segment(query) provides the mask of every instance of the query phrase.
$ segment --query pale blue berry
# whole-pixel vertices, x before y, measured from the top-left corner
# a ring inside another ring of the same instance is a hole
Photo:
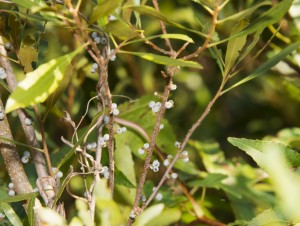
[[[9,196],[15,196],[16,192],[13,190],[9,190],[8,193]]]
[[[164,128],[164,124],[160,124],[159,129],[163,129]]]
[[[30,157],[30,152],[28,151],[24,151],[23,154],[23,156]]]
[[[99,37],[95,37],[94,40],[98,45],[101,41],[101,38]]]
[[[146,143],[142,146],[146,149],[150,147],[149,143]]]
[[[14,184],[12,182],[8,184],[8,188],[13,189],[14,188]]]
[[[145,152],[145,150],[141,148],[138,150],[138,154],[143,155]]]
[[[154,101],[150,101],[148,105],[150,108],[154,108],[155,106],[155,102]]]
[[[177,173],[172,173],[171,176],[172,179],[177,179],[178,175]]]
[[[112,111],[113,115],[117,116],[118,114],[119,116],[119,110],[117,109],[113,109],[113,113]]]
[[[97,32],[93,32],[91,36],[92,38],[96,38],[98,36]]]
[[[0,112],[0,120],[2,121],[4,118],[4,114],[1,110]]]
[[[32,124],[32,120],[29,118],[25,118],[25,120],[24,121],[27,126],[31,126]]]
[[[97,147],[97,143],[96,142],[92,142],[91,144],[91,148],[94,149]]]
[[[160,193],[157,193],[156,197],[155,195],[155,199],[158,201],[161,201],[163,197],[164,196]]]

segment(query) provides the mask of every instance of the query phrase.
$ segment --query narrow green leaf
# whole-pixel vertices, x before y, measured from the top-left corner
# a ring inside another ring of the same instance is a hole
[[[164,208],[164,205],[162,204],[156,204],[158,205],[154,205],[146,209],[137,217],[135,222],[134,222],[133,226],[143,226],[150,222],[150,221],[154,219],[161,214]]]
[[[17,226],[21,226],[23,225],[20,219],[13,209],[8,203],[2,202],[1,204],[0,202],[1,207],[7,218],[8,218],[12,225]]]
[[[277,149],[284,153],[291,166],[295,167],[299,167],[300,165],[300,153],[282,144],[269,141],[253,140],[242,138],[237,138],[229,137],[228,140],[231,144],[239,148],[244,151],[254,159],[257,163],[259,165],[263,168],[263,161],[262,163],[265,149],[266,150],[273,149]]]
[[[21,146],[28,148],[34,149],[38,151],[43,152],[43,149],[37,148],[23,143],[13,140],[0,136],[0,140],[1,140],[12,143],[13,144]]]
[[[100,18],[107,16],[113,12],[119,6],[120,0],[113,0],[115,1],[108,0],[104,0],[104,1],[96,6],[93,10],[93,12],[89,21],[90,24],[94,23],[96,21]]]
[[[245,35],[237,38],[233,38],[228,41],[228,43],[225,58],[225,69],[224,74],[226,77],[230,71],[235,64],[240,54],[240,52],[244,46],[246,42],[247,35]],[[239,32],[246,27],[248,23],[246,20],[242,20],[234,27],[231,33],[231,37],[238,33]]]
[[[29,225],[32,226],[34,226],[34,209],[35,201],[35,197],[33,197],[29,199],[27,212]]]
[[[300,41],[299,41],[295,43],[294,43],[291,45],[290,45],[281,51],[276,55],[263,64],[259,67],[251,74],[245,78],[233,85],[227,89],[223,91],[221,95],[222,95],[230,90],[251,80],[257,77],[262,75],[267,71],[273,67],[282,60],[289,54],[294,51],[297,50],[300,45]]]
[[[127,42],[123,46],[139,42],[143,42],[154,39],[158,38],[165,39],[176,39],[192,43],[194,43],[193,39],[186,35],[180,34],[159,34],[161,35],[156,35],[147,37],[142,39],[135,40]]]
[[[220,41],[210,44],[209,47],[220,44],[227,41],[232,38],[236,38],[242,36],[248,35],[253,33],[259,30],[263,30],[268,26],[277,22],[287,13],[293,1],[294,0],[283,0],[267,11],[260,16],[249,24],[245,29],[240,32],[229,38],[224,39]]]
[[[115,170],[115,183],[121,185],[122,185],[128,188],[134,188],[136,187],[135,184],[132,183],[130,179],[128,179],[127,175],[121,171],[116,167]],[[123,159],[125,159],[124,157]]]
[[[36,3],[36,2],[28,0],[10,0],[14,3],[15,3],[19,6],[26,8],[26,9],[30,9],[35,6],[39,6],[40,5]]]
[[[230,16],[225,17],[224,19],[218,20],[217,25],[223,25],[224,23],[237,21],[242,20],[250,16],[251,16],[251,14],[255,12],[258,8],[269,5],[272,5],[272,2],[270,1],[266,1],[256,4],[253,6],[244,10],[234,14]]]
[[[5,88],[9,93],[13,92],[11,90],[3,80],[1,78],[0,83],[0,85],[4,87],[2,88]]]
[[[190,67],[195,68],[202,69],[202,67],[201,65],[197,63],[192,61],[188,61],[177,59],[172,58],[164,56],[149,53],[137,52],[120,51],[117,53],[130,54],[135,55],[140,57],[146,60],[154,62],[158,64],[173,66]]]
[[[152,7],[143,5],[135,6],[137,5],[126,5],[122,7],[125,9],[129,8],[132,9],[136,12],[140,13],[142,15],[147,15],[160,20],[166,23],[181,29],[197,34],[203,37],[204,37],[208,36],[204,33],[197,31],[199,30],[194,30],[180,24],[174,21]]]
[[[64,76],[64,72],[66,68],[70,64],[72,60],[76,55],[82,51],[82,47],[73,52],[53,60],[41,65],[35,70],[27,74],[26,78],[18,84],[16,88],[13,92],[9,97],[6,104],[6,113],[8,113],[19,108],[23,108],[38,103],[45,101],[49,95],[53,93],[58,87]]]
[[[37,196],[38,195],[34,192],[30,193],[27,193],[14,196],[5,197],[1,197],[0,200],[0,202],[4,202],[11,203],[18,202],[26,200],[28,200]]]

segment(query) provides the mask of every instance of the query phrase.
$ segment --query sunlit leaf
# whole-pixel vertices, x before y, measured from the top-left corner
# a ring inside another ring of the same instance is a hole
[[[36,198],[35,200],[35,197],[33,197],[29,199],[28,206],[27,214],[28,216],[28,221],[30,226],[34,226],[34,212],[35,208],[34,207]]]
[[[172,58],[164,56],[149,53],[137,52],[120,51],[117,53],[130,54],[135,55],[140,57],[146,60],[151,61],[158,64],[166,65],[171,66],[175,66],[188,67],[201,69],[202,67],[201,65],[197,63],[192,61],[188,61],[177,59]]]
[[[9,97],[6,104],[6,113],[8,113],[19,108],[23,108],[38,103],[44,102],[58,87],[64,76],[64,72],[66,68],[71,62],[74,57],[80,52],[81,52],[82,48],[79,48],[73,52],[66,55],[50,61],[46,63],[41,65],[35,70],[27,74],[26,78],[18,84],[16,88],[13,92]]]
[[[234,88],[255,78],[262,75],[269,70],[278,63],[282,60],[289,54],[297,49],[300,45],[300,41],[297,42],[292,44],[287,47],[281,51],[276,55],[260,66],[253,72],[250,75],[243,79],[238,82],[222,92],[222,94],[223,94]]]
[[[38,214],[42,225],[58,225],[63,226],[67,225],[66,222],[66,221],[60,214],[53,210],[49,208],[43,207],[44,208],[39,208]]]

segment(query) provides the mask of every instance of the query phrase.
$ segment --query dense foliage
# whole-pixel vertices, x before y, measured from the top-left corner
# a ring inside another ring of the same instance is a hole
[[[208,225],[300,225],[300,180],[299,176],[300,158],[300,51],[300,0],[267,1],[191,0],[63,0],[0,0],[0,146],[1,152],[0,167],[0,225],[11,225]]]

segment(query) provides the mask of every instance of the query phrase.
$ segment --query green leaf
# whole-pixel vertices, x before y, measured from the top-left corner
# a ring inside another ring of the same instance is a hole
[[[39,6],[40,5],[36,3],[36,2],[28,0],[10,0],[15,3],[19,6],[26,8],[26,9],[30,9],[35,6]]]
[[[237,138],[229,137],[228,140],[231,144],[239,148],[244,151],[249,155],[256,161],[259,166],[263,168],[264,164],[263,160],[265,154],[263,153],[267,150],[272,149],[280,150],[283,154],[284,153],[291,166],[295,167],[299,167],[300,165],[300,153],[282,144],[269,141],[252,140],[243,138]]]
[[[246,42],[247,35],[245,35],[237,38],[233,38],[228,41],[226,53],[225,58],[225,67],[224,76],[228,75],[228,74],[235,64],[240,54],[240,52],[245,44]],[[248,23],[246,20],[242,20],[234,27],[231,33],[231,36],[233,36],[237,33],[241,31],[244,27],[246,27]]]
[[[121,135],[116,134],[115,137],[116,148],[115,151],[115,164],[118,169],[125,175],[131,183],[131,184],[136,185],[136,178],[134,166],[134,162],[132,156],[132,152],[129,144],[129,140],[126,139],[126,136],[122,136],[125,134],[119,134]]]
[[[278,210],[276,211],[272,209],[268,209],[259,214],[249,222],[248,223],[247,225],[250,226],[256,226],[260,225],[269,226],[275,226],[273,225],[280,226],[284,226],[288,225],[288,221],[285,220],[281,215]]]
[[[138,35],[138,32],[136,31],[126,23],[122,21],[116,20],[108,23],[105,29],[108,33],[109,32],[119,39],[124,40],[132,38]]]
[[[289,54],[294,51],[297,50],[300,44],[300,41],[294,43],[291,45],[290,45],[284,49],[279,53],[273,57],[256,69],[253,73],[248,76],[230,87],[222,92],[221,95],[222,95],[230,90],[251,80],[257,77],[262,75],[267,71],[273,67],[282,60]]]
[[[18,84],[16,88],[13,92],[9,97],[6,104],[6,113],[8,113],[19,108],[23,108],[38,103],[45,101],[50,94],[51,94],[58,88],[59,84],[63,79],[65,70],[75,56],[82,51],[82,47],[73,52],[53,60],[41,65],[35,70],[27,74],[26,78]]]
[[[17,226],[21,226],[23,225],[20,219],[13,209],[8,203],[2,202],[1,204],[0,202],[1,207],[7,218],[8,218],[12,225]]]
[[[196,30],[190,29],[174,21],[166,16],[160,12],[159,12],[154,8],[149,6],[143,5],[138,6],[134,5],[126,5],[122,8],[125,9],[129,8],[139,13],[142,15],[147,15],[160,20],[176,27],[190,32],[195,33],[203,37],[206,37],[206,34],[203,33]]]
[[[217,42],[215,42],[209,45],[210,47],[228,41],[229,39],[248,35],[253,33],[259,30],[263,30],[264,29],[268,26],[277,22],[287,13],[293,1],[294,0],[283,0],[267,11],[262,14],[256,19],[249,24],[245,29],[240,32],[229,38],[227,38]]]
[[[159,216],[162,212],[164,208],[164,205],[162,204],[156,204],[158,205],[154,205],[146,209],[137,217],[135,222],[134,222],[133,226],[142,226],[146,225],[152,220]]]
[[[201,65],[197,63],[192,61],[188,61],[177,59],[172,58],[164,56],[149,53],[137,52],[120,51],[117,53],[130,54],[135,55],[140,57],[146,60],[154,62],[158,64],[166,65],[171,66],[175,66],[188,67],[202,69],[202,67]]]
[[[180,34],[159,34],[161,35],[157,35],[151,36],[141,39],[130,41],[123,45],[124,46],[135,43],[139,42],[143,42],[154,39],[158,38],[165,39],[176,39],[192,43],[194,43],[193,39],[186,35]]]
[[[135,188],[135,184],[128,179],[126,172],[124,173],[121,171],[116,167],[115,170],[115,183],[121,185],[122,185],[128,188]]]
[[[119,206],[112,198],[110,191],[107,186],[107,184],[105,180],[101,180],[96,182],[94,193],[96,201],[96,208],[98,215],[101,219],[101,225],[107,226],[110,225],[121,225],[123,220]]]
[[[225,17],[226,18],[217,21],[217,25],[223,25],[225,23],[229,22],[233,22],[237,21],[242,20],[250,16],[259,8],[264,6],[271,5],[272,5],[272,2],[270,1],[266,1],[256,4],[253,6],[237,13],[234,13],[233,15]]]
[[[13,140],[0,136],[0,140],[6,141],[14,144],[17,145],[28,148],[37,150],[38,151],[43,152],[43,149],[37,148],[23,143]]]
[[[210,188],[219,188],[220,185],[222,180],[228,177],[227,176],[227,175],[215,173],[209,173],[204,179],[198,180],[194,180],[188,183],[189,186],[205,187]]]
[[[90,24],[94,23],[96,21],[100,18],[102,18],[109,15],[109,14],[113,13],[115,9],[119,6],[120,0],[113,0],[115,1],[108,0],[104,0],[103,2],[99,4],[95,7],[94,6],[93,12],[89,21]]]
[[[161,226],[165,226],[172,225],[180,220],[181,215],[181,211],[177,208],[165,208],[161,214],[146,224],[146,226],[157,226],[157,225]]]
[[[35,197],[33,197],[29,199],[27,212],[29,225],[32,226],[34,226],[34,213]]]
[[[33,192],[34,193],[27,193],[14,196],[6,197],[4,197],[0,198],[0,202],[4,202],[11,203],[18,202],[26,200],[28,200],[37,196],[37,193]]]

